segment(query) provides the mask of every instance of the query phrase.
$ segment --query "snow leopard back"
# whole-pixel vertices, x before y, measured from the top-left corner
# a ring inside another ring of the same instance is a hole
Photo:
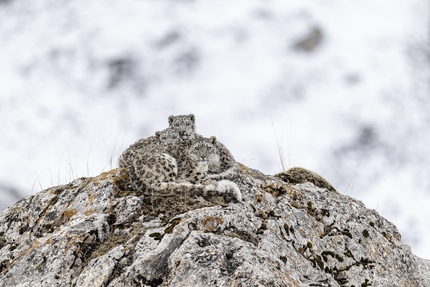
[[[174,149],[179,143],[179,136],[178,131],[168,128],[162,131],[157,131],[154,136],[152,136],[138,140],[122,153],[118,161],[118,166],[122,168],[127,168],[131,166],[136,155],[137,154],[153,154],[158,153],[169,152],[170,149]]]

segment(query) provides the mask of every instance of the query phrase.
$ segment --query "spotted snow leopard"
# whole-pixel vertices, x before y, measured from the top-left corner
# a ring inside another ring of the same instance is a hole
[[[188,115],[172,116],[169,116],[168,120],[169,124],[169,128],[176,130],[178,132],[181,139],[186,140],[193,136],[195,133],[195,116],[192,114]]]
[[[215,141],[215,146],[217,150],[219,156],[215,159],[211,159],[209,162],[209,169],[208,174],[209,178],[214,180],[229,179],[233,179],[237,175],[239,167],[233,156],[227,148],[223,144],[218,141]],[[195,116],[192,114],[189,115],[169,116],[168,120],[169,122],[169,128],[174,129],[180,134],[184,144],[188,144],[189,145],[192,140],[204,137],[196,133],[195,120]]]
[[[175,196],[183,192],[205,196],[214,195],[220,195],[228,200],[232,199],[241,200],[242,198],[240,191],[236,184],[227,180],[215,181],[209,179],[207,173],[209,165],[209,160],[218,157],[217,151],[214,142],[217,140],[213,137],[209,139],[201,138],[192,141],[191,146],[177,145],[171,149],[169,147],[162,151],[154,153],[154,148],[148,153],[141,151],[135,154],[132,165],[128,167],[132,187],[137,190],[142,191],[144,195]]]

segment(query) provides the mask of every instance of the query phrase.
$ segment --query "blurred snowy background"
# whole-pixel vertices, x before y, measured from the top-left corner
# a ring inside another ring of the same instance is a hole
[[[404,242],[411,245],[414,254],[430,258],[430,43],[430,3],[425,0],[323,0],[319,1],[251,0],[221,1],[195,0],[0,0],[0,209],[4,209],[22,197],[54,185],[62,184],[83,176],[94,176],[115,167],[118,155],[133,142],[167,127],[167,116],[195,113],[198,133],[207,136],[214,135],[231,150],[238,161],[269,174],[280,172],[280,165],[276,137],[281,143],[287,167],[301,166],[319,173],[331,182],[339,192],[359,199],[391,221],[400,229]]]

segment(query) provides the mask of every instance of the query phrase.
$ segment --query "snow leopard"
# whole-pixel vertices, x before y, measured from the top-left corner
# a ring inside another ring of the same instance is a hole
[[[215,146],[219,156],[215,158],[209,160],[209,164],[208,177],[214,180],[233,179],[238,173],[239,166],[230,151],[219,141],[215,141]],[[174,129],[180,134],[182,140],[185,145],[190,145],[192,141],[204,137],[196,133],[195,116],[192,114],[189,115],[171,116],[170,115],[168,119],[169,123],[169,128]]]
[[[191,137],[192,139],[195,132],[195,118],[194,114],[190,114],[190,115],[169,116],[168,120],[169,124],[169,128],[176,130],[179,134],[179,135],[183,140],[187,140]]]
[[[181,144],[174,146],[172,150],[168,148],[162,152],[148,154],[140,152],[135,155],[132,165],[129,169],[131,184],[133,188],[140,191],[145,195],[172,196],[177,196],[184,192],[204,196],[222,196],[228,201],[232,199],[240,201],[242,198],[240,190],[235,183],[227,180],[215,181],[209,179],[207,173],[209,165],[209,160],[218,156],[214,143],[216,140],[214,137],[209,139],[201,138],[197,139],[189,146]]]

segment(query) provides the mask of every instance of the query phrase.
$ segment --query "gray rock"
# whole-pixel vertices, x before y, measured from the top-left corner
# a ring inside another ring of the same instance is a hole
[[[316,48],[320,46],[322,41],[324,37],[324,35],[321,29],[317,26],[315,26],[315,27],[295,43],[294,48],[297,50],[307,52],[313,52]]]
[[[226,203],[220,198],[203,198],[185,194],[168,198],[146,197],[128,188],[128,177],[125,170],[117,169],[93,178],[82,178],[63,186],[54,187],[23,199],[0,213],[0,286],[116,286],[376,286],[430,286],[430,262],[413,255],[409,247],[401,243],[401,237],[395,226],[380,216],[376,211],[365,208],[363,203],[345,195],[316,186],[309,182],[292,185],[283,181],[283,175],[267,176],[241,165],[241,173],[235,181],[243,193],[243,202]]]

